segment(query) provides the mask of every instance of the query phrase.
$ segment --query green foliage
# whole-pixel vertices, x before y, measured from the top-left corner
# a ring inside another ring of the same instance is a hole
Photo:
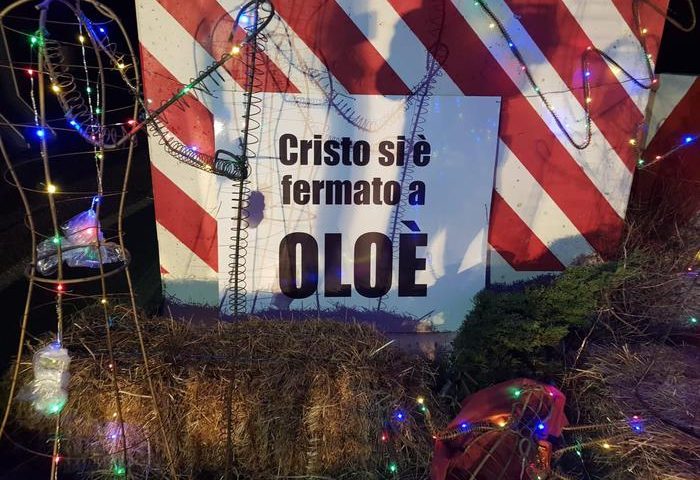
[[[587,325],[604,305],[607,289],[622,280],[623,270],[613,263],[605,264],[573,267],[547,282],[540,280],[516,285],[506,291],[484,290],[476,296],[473,310],[468,314],[453,343],[453,367],[456,375],[466,382],[470,391],[509,379],[522,376],[542,380],[547,380],[562,372],[565,340],[574,332]]]

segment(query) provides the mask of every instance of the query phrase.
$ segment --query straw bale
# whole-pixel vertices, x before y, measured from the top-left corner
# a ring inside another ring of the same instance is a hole
[[[676,346],[650,343],[645,345],[592,346],[587,367],[576,372],[573,378],[573,386],[578,392],[577,402],[585,422],[609,422],[614,419],[637,416],[643,419],[643,431],[635,434],[629,426],[609,429],[604,435],[609,435],[612,449],[594,451],[594,461],[605,468],[599,478],[614,480],[648,479],[669,480],[688,480],[700,478],[700,377],[700,349],[692,345]]]
[[[434,372],[424,361],[410,357],[387,343],[387,339],[372,327],[364,324],[318,320],[288,321],[252,318],[238,322],[205,326],[161,317],[141,317],[140,321],[158,404],[164,417],[165,434],[173,452],[178,473],[195,478],[220,478],[226,467],[229,414],[233,472],[244,478],[270,478],[286,476],[348,475],[357,478],[384,478],[390,457],[409,478],[425,478],[432,449],[432,438],[423,416],[414,408],[417,395],[429,397]],[[114,478],[110,466],[121,457],[121,445],[111,437],[119,433],[114,389],[111,378],[102,317],[98,310],[83,310],[71,321],[63,342],[72,356],[69,400],[61,416],[62,449],[67,465],[93,472],[94,477]],[[168,475],[162,436],[148,386],[137,334],[128,311],[116,307],[111,330],[127,443],[129,475],[134,478],[157,478]],[[54,422],[35,413],[27,402],[20,402],[14,413],[15,424],[22,428],[50,436]],[[386,423],[396,408],[406,409],[409,419],[399,424]],[[22,381],[26,385],[31,378],[31,351],[23,358]],[[385,428],[394,428],[389,444],[381,443],[380,436]]]

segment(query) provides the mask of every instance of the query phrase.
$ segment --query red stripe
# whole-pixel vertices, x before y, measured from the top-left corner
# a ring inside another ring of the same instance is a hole
[[[557,259],[498,193],[493,191],[489,238],[489,242],[508,263],[517,271],[559,271],[564,269],[564,265]]]
[[[585,106],[585,97],[583,89],[581,60],[584,50],[593,43],[561,0],[505,0],[522,24],[582,106]],[[602,133],[630,171],[634,171],[637,160],[636,150],[629,143],[629,138],[635,138],[638,126],[642,124],[644,119],[640,111],[615,76],[605,60],[601,57],[590,55],[588,69],[590,73],[591,95],[590,111],[592,120]],[[545,22],[542,17],[544,11],[547,17]],[[558,28],[550,28],[555,24]]]
[[[189,146],[195,146],[203,153],[213,157],[215,150],[215,144],[213,126],[213,116],[205,106],[190,93],[186,98],[187,109],[184,113],[174,105],[161,119],[170,132],[176,136],[184,143]],[[168,100],[184,87],[148,50],[145,46],[141,45],[141,54],[144,85],[144,96],[152,101],[153,109]]]
[[[218,271],[218,247],[217,224],[216,219],[211,216],[156,167],[151,165],[156,220],[190,250],[215,271]]]
[[[444,17],[446,21],[441,40],[450,52],[444,64],[445,70],[465,94],[500,94],[505,96],[502,106],[500,133],[502,139],[592,246],[603,255],[608,256],[616,246],[623,228],[623,221],[551,131],[492,56],[451,2],[439,3],[445,7]],[[434,20],[434,9],[427,8],[420,0],[388,0],[426,46],[434,45],[437,39]],[[477,75],[464,74],[465,70],[488,72],[488,83]]]
[[[229,39],[233,26],[234,20],[222,6],[215,0],[157,0],[175,19],[213,58],[218,59],[230,51],[234,43],[241,43],[245,36],[242,29],[238,29],[233,40]],[[264,76],[262,91],[295,93],[300,92],[279,68],[264,53],[260,53],[258,65]],[[246,79],[246,67],[244,61],[246,51],[243,49],[239,57],[228,61],[224,66],[238,84],[244,87]]]
[[[654,58],[658,52],[665,22],[664,16],[655,11],[644,3],[642,0],[611,0],[633,33],[641,42],[643,37],[640,31],[641,28],[647,28],[648,32],[644,37],[646,37],[646,46]],[[660,9],[665,12],[669,4],[669,0],[653,0],[654,4]],[[633,10],[633,2],[637,2],[639,6],[640,18],[639,26],[636,25]]]
[[[408,94],[410,90],[382,56],[373,46],[340,6],[333,0],[277,0],[274,5],[277,11],[304,42],[327,67],[333,75],[351,94]],[[378,25],[377,28],[387,28]]]
[[[683,142],[684,137],[689,135],[693,136],[700,135],[700,79],[694,81],[684,96],[676,105],[661,126],[645,150],[645,159],[649,162],[653,161],[656,155],[662,155]],[[695,140],[692,145],[684,148],[689,148],[694,145],[700,145],[700,140]],[[663,97],[660,97],[659,101],[663,101]],[[699,166],[700,162],[696,162]],[[663,76],[661,80],[663,83]]]
[[[675,228],[675,224],[671,225],[671,221],[681,223],[695,215],[700,207],[700,196],[697,192],[700,184],[700,138],[685,146],[651,166],[640,171],[636,178],[633,193],[635,200],[644,202],[646,208],[657,208],[660,204],[668,212],[673,212],[673,215],[667,215],[669,228]],[[645,160],[652,163],[657,155],[663,155],[679,145],[684,144],[684,138],[688,136],[696,137],[700,135],[700,79],[695,81],[661,126],[645,151]],[[656,102],[663,101],[663,97],[659,96]],[[661,80],[663,90],[663,76]]]
[[[507,96],[520,94],[518,90],[485,48],[478,36],[466,34],[472,30],[451,1],[432,0],[387,0],[426,47],[432,51],[445,53],[436,55],[445,70],[466,96]]]

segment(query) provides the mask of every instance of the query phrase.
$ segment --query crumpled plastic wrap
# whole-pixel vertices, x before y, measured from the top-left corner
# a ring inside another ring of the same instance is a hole
[[[120,262],[124,260],[124,256],[120,246],[112,242],[103,243],[104,238],[95,212],[92,208],[73,217],[60,227],[64,237],[55,237],[44,240],[37,246],[37,269],[40,274],[49,275],[55,272],[58,264],[57,250],[59,245],[61,246],[62,259],[68,266],[79,267],[98,268],[100,264],[100,257],[98,253],[97,244],[98,238],[101,244],[100,251],[103,264]]]
[[[70,377],[69,368],[71,360],[67,350],[55,342],[48,345],[37,351],[33,357],[33,369],[34,377],[31,387],[31,397],[33,408],[47,416],[55,415],[61,412],[68,399],[68,385]]]

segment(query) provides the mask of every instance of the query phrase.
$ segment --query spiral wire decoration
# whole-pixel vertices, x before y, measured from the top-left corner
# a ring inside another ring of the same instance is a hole
[[[257,132],[261,125],[258,118],[262,111],[262,97],[258,93],[264,88],[263,81],[264,72],[260,65],[260,57],[266,50],[267,37],[261,33],[273,18],[275,10],[270,1],[252,0],[241,7],[234,21],[234,32],[244,14],[252,19],[244,29],[247,34],[243,61],[246,69],[246,81],[244,94],[245,104],[244,123],[240,142],[242,155],[232,162],[242,174],[237,180],[232,196],[232,201],[235,212],[232,229],[229,258],[229,285],[223,301],[227,302],[228,311],[234,319],[246,312],[246,261],[249,211],[248,211],[250,192],[248,177],[250,161],[257,157],[256,146],[261,141]],[[217,152],[217,159],[221,156]]]

